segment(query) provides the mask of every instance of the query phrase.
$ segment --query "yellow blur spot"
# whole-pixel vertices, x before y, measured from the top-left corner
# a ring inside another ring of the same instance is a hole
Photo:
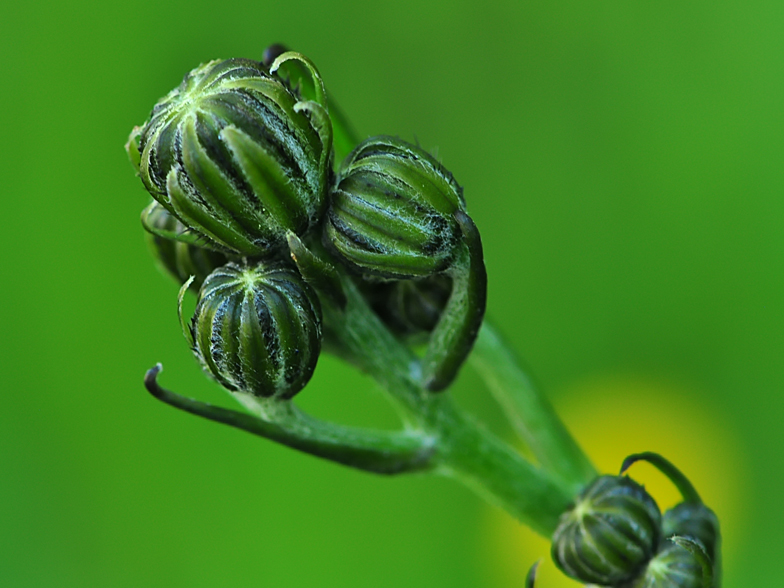
[[[744,491],[745,472],[741,453],[732,429],[730,415],[716,414],[709,405],[698,404],[695,393],[677,386],[639,379],[614,377],[582,383],[559,395],[558,412],[572,433],[591,458],[601,473],[617,474],[624,458],[630,454],[645,451],[660,453],[674,463],[691,480],[706,504],[718,514],[722,527],[724,570],[732,567],[734,547],[741,541],[742,526],[741,497]],[[537,560],[542,560],[537,576],[537,588],[574,588],[583,585],[564,576],[551,561],[549,540],[540,537],[503,512],[489,507],[481,536],[491,586],[501,588],[522,587],[529,568]],[[663,511],[677,503],[680,495],[669,481],[649,464],[638,462],[627,473],[647,488]]]

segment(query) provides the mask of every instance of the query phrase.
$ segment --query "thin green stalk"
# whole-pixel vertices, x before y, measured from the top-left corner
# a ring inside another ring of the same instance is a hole
[[[429,426],[428,431],[438,432],[437,454],[433,457],[440,465],[435,472],[450,476],[460,481],[491,503],[502,508],[546,538],[551,537],[557,526],[560,517],[568,508],[574,497],[570,489],[547,472],[533,465],[513,449],[459,411],[446,395],[435,399],[438,405],[434,422]]]
[[[486,320],[476,341],[470,360],[510,419],[514,427],[524,440],[542,466],[561,478],[577,492],[597,476],[596,470],[564,425],[547,399],[540,393],[511,350],[498,333]]]
[[[368,430],[323,422],[304,413],[289,402],[256,400],[246,395],[234,396],[254,414],[235,411],[188,398],[162,388],[157,382],[157,376],[161,370],[160,364],[147,372],[145,383],[147,390],[158,399],[184,411],[278,442],[291,448],[355,468],[382,474],[393,474],[401,472],[433,468],[434,439],[417,431],[392,432]]]

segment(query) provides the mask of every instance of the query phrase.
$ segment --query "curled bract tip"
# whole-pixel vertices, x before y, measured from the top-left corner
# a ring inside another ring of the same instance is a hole
[[[699,494],[696,489],[684,474],[671,462],[659,454],[652,452],[643,452],[628,456],[623,462],[620,471],[621,476],[635,463],[639,461],[645,461],[651,464],[667,477],[677,488],[681,494],[685,502],[701,503],[702,501]]]
[[[144,378],[144,384],[146,389],[155,397],[160,398],[161,394],[161,390],[157,383],[157,377],[163,368],[160,362],[147,371]]]
[[[526,579],[525,588],[534,588],[537,574],[538,568],[541,562],[541,559],[533,564],[528,573]]]

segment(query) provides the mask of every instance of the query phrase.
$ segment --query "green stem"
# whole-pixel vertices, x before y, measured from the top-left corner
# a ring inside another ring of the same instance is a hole
[[[438,472],[458,479],[493,503],[500,506],[544,536],[550,536],[556,527],[559,518],[574,497],[574,489],[545,470],[534,466],[510,447],[467,417],[455,407],[448,395],[434,394],[422,388],[416,357],[401,342],[394,338],[369,307],[350,278],[343,278],[343,288],[347,302],[344,310],[339,313],[325,309],[325,325],[340,321],[340,329],[333,324],[330,329],[339,340],[341,348],[352,357],[354,362],[386,388],[402,408],[410,426],[421,430],[435,439],[435,454],[433,458]]]
[[[495,329],[485,321],[476,342],[470,358],[475,368],[484,379],[491,391],[510,419],[514,427],[527,444],[540,464],[569,484],[575,494],[598,475],[596,470],[570,434],[547,399],[537,389],[512,352]]]
[[[434,439],[415,431],[396,432],[372,431],[322,422],[300,411],[291,402],[283,401],[258,402],[248,397],[243,397],[241,403],[253,411],[257,416],[212,405],[185,397],[162,388],[157,382],[157,376],[162,368],[159,364],[147,372],[144,385],[154,397],[181,410],[252,433],[304,452],[362,470],[383,474],[391,474],[433,468]]]
[[[504,509],[544,537],[549,538],[556,529],[560,516],[569,508],[574,496],[570,489],[547,472],[533,465],[510,447],[477,424],[467,418],[445,397],[437,401],[438,407],[426,429],[438,435],[437,454],[434,458],[442,464],[436,471],[459,480],[489,502]]]

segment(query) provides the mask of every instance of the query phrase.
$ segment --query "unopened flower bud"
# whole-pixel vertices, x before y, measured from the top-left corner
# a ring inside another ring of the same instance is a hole
[[[627,477],[617,476],[600,476],[579,497],[572,509],[563,514],[552,540],[552,556],[557,566],[567,575],[582,582],[603,585],[617,585],[634,579],[657,550],[660,537],[661,514],[655,502],[642,486]]]
[[[325,104],[301,101],[261,63],[244,59],[231,59],[203,64],[189,73],[180,86],[158,102],[140,134],[136,129],[127,143],[132,162],[138,157],[141,180],[151,195],[188,228],[205,236],[214,248],[249,256],[260,256],[285,244],[286,231],[302,234],[319,220],[325,206],[331,154],[331,130]],[[307,63],[319,85],[321,81],[311,63],[297,54],[288,54]]]
[[[224,254],[192,244],[187,243],[163,236],[167,231],[176,236],[188,230],[163,207],[154,201],[143,213],[143,226],[148,229],[147,236],[148,245],[160,268],[181,284],[193,276],[191,287],[198,292],[207,276],[216,269],[226,264],[228,260]]]
[[[688,537],[698,542],[711,560],[715,559],[718,552],[717,547],[720,541],[719,520],[713,511],[702,503],[688,502],[682,502],[664,513],[662,520],[662,532],[665,537],[676,536]]]
[[[392,137],[380,136],[363,141],[347,158],[340,169],[337,187],[333,192],[325,226],[325,241],[343,263],[362,274],[391,279],[423,278],[443,271],[451,264],[461,237],[461,230],[453,215],[464,207],[461,189],[451,174],[433,157],[418,147]]]
[[[305,386],[313,374],[320,353],[321,337],[321,309],[317,296],[295,271],[280,262],[262,262],[255,265],[228,264],[216,270],[207,277],[200,291],[195,312],[188,329],[194,352],[206,371],[227,389],[260,397],[291,398]]]
[[[695,553],[678,544],[669,541],[650,561],[643,572],[628,588],[705,588],[703,570],[701,563]]]

